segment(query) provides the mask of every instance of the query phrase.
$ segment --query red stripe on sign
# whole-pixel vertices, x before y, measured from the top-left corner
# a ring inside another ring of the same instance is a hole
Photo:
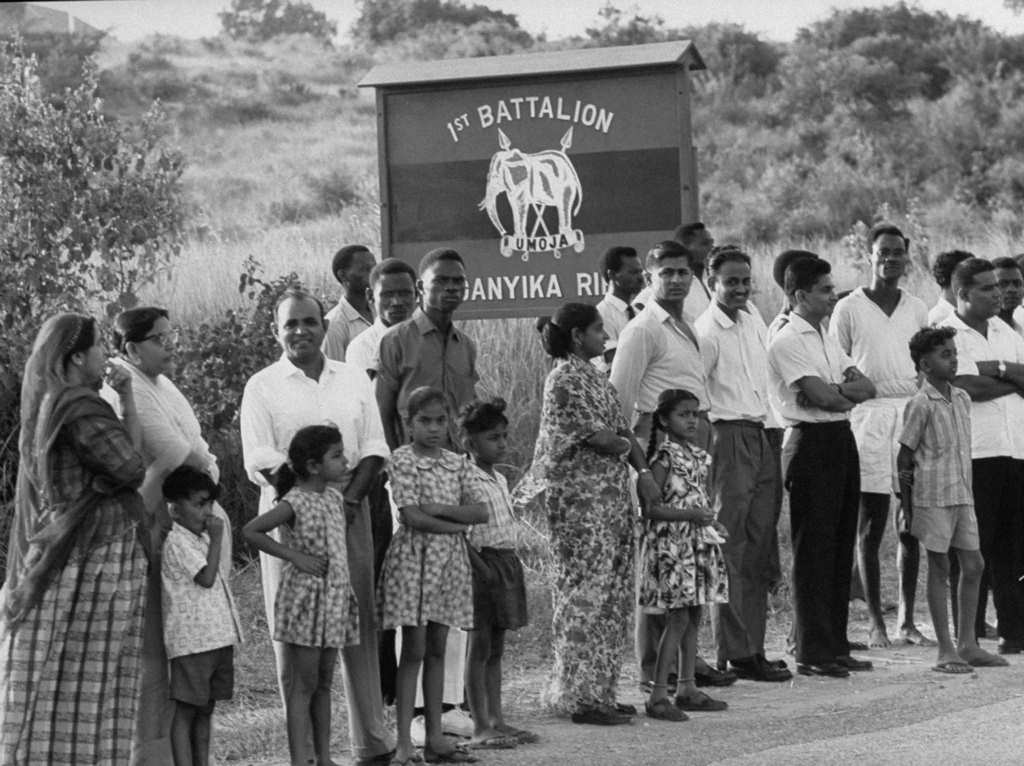
[[[505,157],[500,160],[390,166],[389,175],[392,242],[416,242],[494,238],[502,235],[536,237],[550,236],[561,230],[576,230],[596,234],[628,231],[669,230],[679,223],[681,189],[678,148],[575,154],[555,151]],[[481,204],[487,202],[489,183],[493,192],[492,208],[503,231],[499,230]],[[514,205],[521,220],[517,231]]]

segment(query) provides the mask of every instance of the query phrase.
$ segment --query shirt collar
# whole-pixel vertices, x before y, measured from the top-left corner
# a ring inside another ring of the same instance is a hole
[[[966,324],[960,316],[954,311],[944,320],[944,324],[960,331],[966,331],[981,335],[975,329]],[[1013,330],[995,316],[986,321],[988,333],[986,337],[990,337],[993,331],[999,333],[1001,329],[997,325],[1001,323],[1012,331]]]
[[[369,324],[359,311],[353,307],[344,295],[339,300],[337,306],[340,313],[347,322],[352,322],[361,321],[364,323]],[[371,314],[372,316],[372,307]]]
[[[803,334],[807,334],[811,333],[820,334],[818,330],[805,319],[794,311],[792,311],[788,314],[789,320],[788,325],[796,332]]]
[[[923,378],[920,387],[920,391],[932,400],[937,400],[945,402],[950,401],[954,398],[956,388],[951,386],[949,401],[946,399],[937,388],[928,381],[927,378]]]
[[[712,301],[707,310],[713,320],[722,328],[727,329],[731,328],[737,324],[741,324],[744,322],[743,311],[738,312],[736,321],[729,317],[716,301]]]
[[[417,453],[413,450],[417,468],[428,470],[439,467],[449,471],[458,471],[464,458],[446,449],[442,449],[440,457],[435,459],[428,456],[424,456]]]
[[[288,359],[286,353],[283,353],[276,364],[281,378],[289,378],[297,376],[307,377],[304,372]],[[336,371],[335,364],[329,359],[324,357],[324,367],[321,376],[328,375],[333,376]]]
[[[607,292],[604,297],[604,301],[624,314],[627,312],[628,304],[616,296],[611,292]]]
[[[436,331],[440,335],[440,330],[421,309],[417,309],[412,317],[412,321],[417,327],[422,335],[426,335]],[[461,334],[455,327],[454,322],[450,328],[448,335],[450,339],[458,341],[461,340]]]

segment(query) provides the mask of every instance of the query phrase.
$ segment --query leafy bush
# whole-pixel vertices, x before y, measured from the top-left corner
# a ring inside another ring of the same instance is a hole
[[[520,28],[516,16],[479,4],[467,6],[457,0],[359,0],[359,14],[351,30],[353,37],[364,42],[379,45],[405,39],[420,37],[426,42],[436,30],[450,30],[454,28],[468,28],[478,24],[491,25],[518,32],[526,42],[532,38]]]
[[[327,19],[325,14],[306,2],[292,2],[288,0],[232,0],[230,9],[218,14],[225,34],[233,39],[256,41],[269,40],[278,36],[292,34],[307,34],[326,44],[330,44],[337,32],[337,24]]]
[[[95,71],[86,66],[81,84],[65,92],[60,107],[49,101],[39,78],[36,61],[17,45],[0,44],[0,209],[0,322],[9,341],[0,346],[0,507],[12,499],[16,462],[21,372],[40,323],[56,311],[71,309],[90,311],[101,308],[108,317],[135,304],[137,288],[151,280],[179,252],[185,207],[181,194],[182,155],[166,143],[164,116],[155,106],[138,122],[113,123],[103,116],[97,99]]]

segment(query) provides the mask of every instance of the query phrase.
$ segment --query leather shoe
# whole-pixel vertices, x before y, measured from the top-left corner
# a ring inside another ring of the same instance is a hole
[[[377,764],[389,764],[397,752],[393,749],[386,752],[366,757],[358,758],[354,761],[354,766],[374,766]]]
[[[873,665],[871,661],[856,659],[849,655],[836,657],[835,662],[850,671],[869,671],[873,669]]]
[[[786,667],[780,668],[774,664],[770,663],[763,657],[759,656],[755,656],[751,665],[747,667],[747,676],[743,676],[737,667],[737,674],[742,678],[746,677],[751,680],[763,682],[783,682],[791,680],[792,674]]]
[[[708,665],[705,670],[695,671],[695,683],[697,687],[709,687],[707,686],[720,687],[729,686],[736,682],[738,677],[736,673],[730,670],[718,670]]]
[[[755,655],[769,665],[783,670],[788,670],[788,666],[785,660],[781,659],[775,660],[767,660],[764,654]]]
[[[1003,655],[1012,654],[1020,654],[1024,648],[1024,642],[1022,642],[1006,639],[1000,639],[997,648],[998,653]]]
[[[797,662],[797,669],[799,674],[807,676],[824,676],[838,678],[845,678],[849,676],[849,670],[836,662],[827,662],[818,664],[812,663],[801,663]]]

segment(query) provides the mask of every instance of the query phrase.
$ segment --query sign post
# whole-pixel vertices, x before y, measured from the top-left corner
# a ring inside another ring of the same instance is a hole
[[[452,247],[465,258],[470,281],[460,316],[467,318],[531,317],[550,313],[567,300],[598,301],[605,288],[597,265],[602,251],[613,245],[630,245],[642,253],[681,223],[698,220],[698,191],[691,129],[689,71],[705,67],[689,40],[648,45],[386,65],[373,68],[358,85],[376,88],[383,254],[415,264],[430,248]]]

